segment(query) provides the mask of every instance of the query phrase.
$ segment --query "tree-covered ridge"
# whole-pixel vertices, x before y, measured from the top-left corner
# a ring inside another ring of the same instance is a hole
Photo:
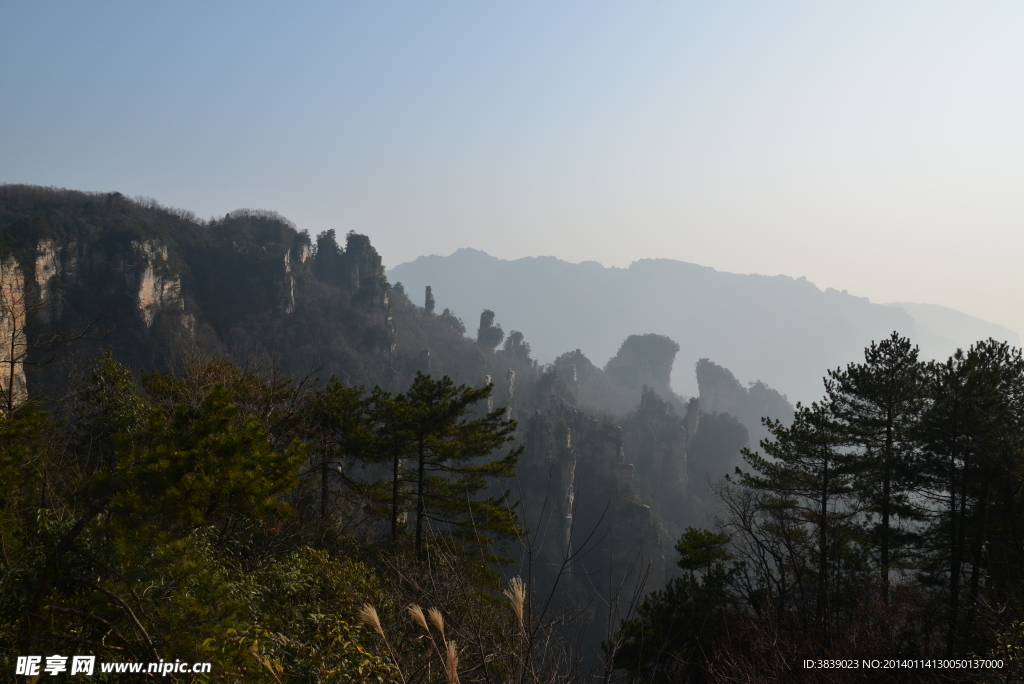
[[[91,578],[101,586],[70,593],[41,613],[56,634],[125,648],[111,654],[126,660],[147,642],[135,622],[117,627],[122,641],[96,641],[101,622],[58,623],[96,603],[96,618],[115,624],[104,588],[126,601],[151,639],[187,651],[182,632],[212,630],[209,643],[237,677],[257,677],[242,651],[257,649],[265,676],[331,682],[349,671],[344,648],[378,655],[361,673],[431,682],[448,677],[447,650],[455,642],[463,681],[499,681],[509,672],[522,682],[611,675],[615,657],[601,657],[600,643],[630,610],[630,599],[678,574],[672,542],[686,527],[701,524],[715,504],[707,485],[735,467],[749,430],[729,411],[677,396],[668,387],[678,344],[661,335],[630,335],[605,369],[595,366],[577,349],[544,366],[534,361],[527,333],[502,330],[500,312],[485,309],[473,331],[432,290],[413,303],[401,283],[388,284],[380,257],[365,236],[327,231],[315,243],[273,212],[241,210],[208,222],[140,200],[6,185],[0,192],[7,227],[28,216],[47,217],[50,233],[28,234],[2,265],[4,278],[17,280],[33,316],[0,317],[0,333],[27,341],[28,389],[4,379],[9,416],[44,406],[45,449],[12,422],[12,434],[36,444],[17,457],[59,468],[24,490],[26,499],[67,513],[53,541],[95,507],[76,539],[84,543],[110,519],[118,550],[84,548],[108,569]],[[160,602],[190,601],[181,619],[132,603],[131,590],[160,576]],[[738,391],[788,425],[785,398],[760,384],[746,391],[733,379]],[[406,609],[412,603],[442,610],[447,632],[424,627]],[[134,557],[181,548],[180,571]],[[316,658],[336,647],[337,666],[315,670]],[[363,604],[372,604],[379,623],[360,633],[355,625],[370,614]],[[56,362],[46,362],[35,343],[48,340]],[[296,612],[269,615],[281,600]],[[69,233],[79,219],[93,232]],[[0,368],[21,363],[0,353]],[[53,484],[70,473],[79,478],[56,488]],[[351,579],[351,573],[370,577],[365,587]],[[331,583],[306,583],[309,572]],[[63,550],[59,564],[81,555]],[[303,611],[329,622],[312,624]],[[94,366],[103,347],[110,356]]]
[[[896,334],[865,349],[864,360],[828,372],[823,400],[798,408],[791,424],[765,419],[768,436],[758,450],[744,449],[745,466],[717,488],[725,507],[714,532],[690,530],[677,546],[688,574],[646,599],[620,634],[619,664],[644,681],[719,681],[747,667],[778,678],[800,659],[976,658],[1001,660],[1003,666],[972,672],[938,671],[909,673],[910,678],[928,681],[1014,681],[1021,676],[1020,637],[1024,616],[1024,549],[1020,536],[1024,462],[1024,360],[1021,350],[993,340],[982,341],[942,362],[922,362],[910,340]],[[846,681],[888,681],[883,673],[862,672]]]
[[[211,220],[200,220],[189,212],[165,208],[151,200],[125,198],[118,193],[94,194],[28,186],[0,187],[0,245],[5,270],[17,270],[30,293],[48,298],[53,314],[48,324],[71,330],[83,323],[96,323],[100,338],[79,346],[83,355],[93,355],[110,345],[118,359],[136,366],[166,368],[187,349],[195,347],[217,354],[273,353],[284,372],[298,376],[315,367],[349,381],[388,385],[392,392],[411,381],[421,348],[398,350],[388,284],[380,258],[365,236],[350,233],[339,247],[332,231],[320,236],[316,244],[286,219],[271,211],[239,210]],[[436,316],[425,325],[438,346],[460,343],[461,337]],[[45,384],[50,378],[44,374],[34,379]],[[391,360],[382,364],[382,353]]]
[[[422,602],[444,599],[449,632],[466,642],[494,598],[496,575],[487,560],[495,541],[518,535],[515,502],[486,496],[489,483],[514,472],[518,451],[503,449],[515,427],[500,408],[477,417],[473,410],[490,396],[491,388],[473,389],[423,375],[401,396],[331,383],[299,386],[279,376],[212,358],[194,357],[175,373],[157,372],[136,377],[108,354],[96,363],[58,418],[31,401],[0,417],[0,471],[2,478],[0,609],[4,671],[13,671],[15,655],[26,653],[90,653],[108,660],[156,661],[166,657],[214,662],[213,681],[279,681],[279,676],[306,681],[391,681],[396,667],[430,656],[406,647],[399,662],[372,655],[376,647],[361,625],[359,610],[364,603],[400,609],[408,595]],[[451,582],[472,582],[486,592],[478,597],[448,594],[436,565],[452,566]],[[397,453],[399,478],[375,466]],[[512,613],[504,621],[486,616],[488,625],[511,625]],[[392,506],[403,516],[397,525]]]

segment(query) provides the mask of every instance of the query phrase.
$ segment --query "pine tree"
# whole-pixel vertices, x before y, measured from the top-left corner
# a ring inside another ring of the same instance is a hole
[[[762,441],[760,445],[766,456],[746,448],[741,453],[754,472],[743,474],[739,480],[742,485],[770,493],[775,503],[786,510],[798,525],[807,520],[813,529],[814,548],[809,555],[816,561],[817,581],[815,621],[824,628],[823,636],[828,637],[830,625],[830,563],[838,553],[833,547],[853,515],[845,500],[851,490],[851,475],[849,459],[843,450],[844,438],[839,425],[834,420],[827,404],[814,403],[808,407],[798,403],[792,424],[787,427],[779,421],[766,418],[762,421],[773,437]]]
[[[403,397],[393,398],[390,394],[378,387],[374,391],[370,401],[372,408],[372,422],[374,426],[374,452],[380,460],[389,464],[392,476],[390,491],[390,525],[392,538],[397,539],[399,534],[401,508],[406,504],[407,498],[404,483],[409,477],[403,471],[403,459],[408,456],[412,448],[411,444],[412,436],[409,430],[410,418],[408,404]]]
[[[426,528],[429,523],[442,525],[448,533],[483,546],[493,541],[490,535],[513,536],[519,532],[517,519],[506,497],[477,498],[489,487],[488,478],[504,478],[513,476],[522,447],[512,449],[505,456],[492,460],[485,460],[514,439],[516,421],[504,417],[505,409],[500,407],[480,417],[473,417],[475,407],[490,396],[493,385],[478,389],[463,385],[457,386],[446,376],[438,381],[418,372],[411,388],[394,400],[403,406],[400,427],[410,435],[411,456],[415,457],[416,547],[417,558],[426,559]]]
[[[923,404],[922,367],[918,360],[919,349],[894,331],[889,338],[865,348],[865,362],[828,372],[826,387],[831,411],[844,430],[848,444],[856,450],[856,477],[859,497],[865,510],[880,517],[869,529],[869,540],[879,551],[879,570],[883,602],[888,605],[890,577],[894,556],[904,540],[897,527],[898,519],[918,519],[920,515],[912,500],[912,493],[922,487],[921,473],[916,458],[913,428]]]
[[[706,644],[715,643],[728,633],[730,622],[738,617],[731,586],[739,569],[728,549],[729,536],[689,526],[676,543],[675,548],[680,556],[676,564],[683,570],[682,576],[673,578],[663,590],[656,591],[645,597],[637,608],[635,616],[622,622],[613,640],[604,642],[602,646],[607,654],[614,658],[614,667],[627,671],[631,676],[630,681],[671,682],[692,680],[687,675],[698,675],[694,679],[700,681],[699,673],[709,653]]]
[[[1020,481],[1021,463],[1020,425],[1014,409],[1021,397],[1024,380],[1024,362],[1020,350],[990,340],[976,344],[966,353],[959,350],[944,363],[930,363],[927,368],[929,403],[921,418],[920,434],[925,460],[925,471],[930,480],[934,514],[928,541],[934,559],[927,568],[944,578],[946,586],[946,657],[952,657],[964,634],[961,600],[966,570],[970,568],[967,589],[971,606],[979,603],[982,570],[991,554],[986,552],[997,518],[1016,526],[1016,519],[1010,513],[1015,495],[1007,497],[1008,507],[1000,511],[995,504],[1007,482]]]
[[[367,398],[364,386],[344,386],[335,377],[331,377],[326,386],[318,388],[309,399],[304,408],[305,417],[309,424],[312,451],[317,461],[315,469],[319,476],[319,515],[321,540],[327,532],[331,495],[332,476],[336,473],[350,486],[358,489],[362,488],[344,470],[345,465],[354,458],[364,460],[371,449],[372,433],[372,420],[370,416],[370,408],[373,402]]]

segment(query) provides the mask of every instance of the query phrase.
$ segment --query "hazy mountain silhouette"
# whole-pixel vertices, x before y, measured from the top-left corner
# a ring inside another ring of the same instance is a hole
[[[448,256],[424,256],[389,270],[390,282],[400,281],[416,302],[429,284],[439,308],[447,308],[471,322],[485,309],[492,309],[504,330],[523,330],[536,358],[548,363],[564,352],[579,348],[599,366],[614,355],[628,334],[655,333],[667,336],[681,345],[673,371],[673,387],[681,394],[696,395],[693,364],[705,357],[728,368],[745,383],[760,380],[788,395],[791,402],[815,400],[822,394],[822,372],[861,357],[864,347],[896,330],[919,343],[927,356],[943,356],[982,337],[993,336],[1019,346],[1019,336],[1010,330],[943,307],[910,304],[884,305],[832,289],[821,290],[805,278],[735,274],[670,259],[642,259],[625,268],[607,268],[593,261],[574,264],[551,257],[532,257],[508,261],[471,249],[461,249]]]
[[[903,308],[914,320],[914,326],[909,335],[921,348],[922,354],[930,358],[944,358],[959,346],[965,348],[976,341],[991,338],[1009,342],[1015,346],[1020,346],[1020,338],[1018,334],[1007,328],[963,313],[950,308],[932,304],[890,303],[885,306]]]

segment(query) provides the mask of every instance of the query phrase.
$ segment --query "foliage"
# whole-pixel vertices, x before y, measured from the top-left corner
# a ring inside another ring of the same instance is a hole
[[[766,437],[758,450],[744,449],[745,467],[716,489],[725,507],[715,532],[688,530],[677,545],[684,574],[644,600],[635,618],[622,624],[616,663],[635,681],[729,681],[754,668],[767,679],[783,676],[792,657],[1004,658],[1012,669],[1019,669],[1019,627],[1024,609],[1021,497],[1024,492],[1024,361],[1021,351],[988,339],[941,362],[920,362],[910,341],[895,334],[866,348],[864,361],[828,373],[823,401],[797,407],[792,423],[764,418]],[[982,673],[919,673],[922,680],[978,681],[1011,675],[1005,670]]]
[[[689,527],[675,544],[679,555],[677,565],[685,571],[682,577],[673,578],[666,587],[647,596],[638,608],[636,617],[624,622],[619,630],[623,644],[615,655],[615,666],[626,670],[643,681],[660,682],[674,681],[697,669],[708,654],[702,650],[704,644],[721,640],[728,630],[727,622],[738,614],[727,589],[737,571],[732,555],[727,551],[728,536],[707,530]]]
[[[480,496],[493,480],[513,473],[518,450],[491,461],[489,455],[509,442],[516,426],[498,410],[477,416],[475,406],[491,392],[421,375],[407,393],[395,398],[385,391],[345,386],[335,379],[309,387],[219,359],[194,356],[179,371],[145,373],[140,380],[107,353],[81,382],[64,423],[30,401],[0,420],[0,481],[3,485],[0,530],[4,563],[0,580],[0,634],[20,652],[90,653],[107,660],[155,661],[168,656],[214,663],[213,681],[385,682],[394,679],[394,664],[373,653],[357,615],[365,601],[391,606],[392,594],[378,578],[405,555],[403,533],[392,551],[360,544],[340,531],[358,506],[346,505],[340,492],[360,492],[372,505],[392,482],[372,479],[375,468],[397,444],[404,501],[414,502],[422,516],[419,557],[430,547],[432,563],[448,564],[453,580],[487,585],[479,600],[450,600],[452,607],[472,615],[499,600],[498,590],[483,558],[493,558],[490,535],[515,535],[519,528],[507,497]],[[311,478],[318,481],[320,498],[306,496]],[[418,454],[423,456],[419,471],[403,463]],[[404,572],[422,576],[416,561]],[[405,491],[405,482],[416,486],[417,497]],[[5,664],[15,652],[3,649]]]
[[[437,381],[419,372],[411,388],[395,400],[402,409],[402,427],[408,433],[410,454],[415,460],[416,547],[418,557],[425,559],[427,525],[438,525],[454,537],[473,541],[479,548],[486,548],[493,540],[489,533],[511,538],[520,533],[508,493],[479,500],[478,494],[488,487],[487,478],[507,478],[513,475],[522,447],[514,449],[502,458],[492,461],[480,461],[513,440],[516,427],[515,421],[504,418],[505,408],[498,408],[474,419],[471,412],[474,406],[488,397],[493,387],[475,389],[465,385],[457,386],[447,377]]]

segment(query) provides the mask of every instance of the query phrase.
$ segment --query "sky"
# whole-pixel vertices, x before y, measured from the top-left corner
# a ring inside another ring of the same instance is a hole
[[[243,207],[274,209],[314,235],[326,229],[367,233],[389,268],[417,257],[473,247],[505,259],[544,255],[621,267],[641,258],[672,258],[739,273],[784,274],[880,301],[939,303],[1024,333],[1024,3],[1016,2],[408,2],[261,3],[257,2],[25,2],[0,5],[0,183],[26,183],[145,196],[210,217]]]

